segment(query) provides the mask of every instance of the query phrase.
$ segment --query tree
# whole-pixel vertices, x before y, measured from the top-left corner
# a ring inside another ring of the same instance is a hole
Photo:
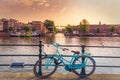
[[[24,29],[26,32],[30,31],[30,27],[29,26],[25,26]]]
[[[64,29],[63,27],[62,32],[65,32],[65,28]]]
[[[69,33],[71,33],[73,28],[72,26],[68,24],[65,28],[65,30]]]
[[[79,28],[80,26],[80,30],[84,33],[88,33],[90,29],[89,22],[85,19],[83,19],[80,23]]]
[[[100,33],[100,28],[97,28],[96,31],[98,33]]]
[[[55,26],[54,28],[54,32],[58,32],[58,30]]]
[[[7,29],[10,31],[13,31],[14,28],[11,26]]]
[[[50,20],[45,20],[44,22],[44,26],[50,31],[54,31],[54,28],[55,24],[54,26],[54,21]]]
[[[111,32],[114,32],[115,30],[115,26],[111,26],[110,29]]]
[[[84,25],[82,25],[81,21],[80,23],[80,29],[84,34],[86,31],[86,29]]]

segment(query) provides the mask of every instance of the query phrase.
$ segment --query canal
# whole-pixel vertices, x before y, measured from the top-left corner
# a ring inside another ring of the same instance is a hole
[[[53,36],[39,37],[41,38],[35,37],[28,37],[24,38],[16,37],[0,37],[0,44],[39,44],[40,39],[41,40],[46,44],[54,44],[52,43],[56,42],[62,45],[79,45],[96,46],[120,46],[120,37],[65,37],[62,33],[58,33]],[[20,46],[2,46],[0,48],[0,54],[34,54],[39,54],[39,49],[38,47],[28,46],[30,47]],[[120,56],[120,49],[118,48],[111,49],[107,48],[85,48],[86,52],[90,52],[92,56]],[[35,63],[38,58],[36,57],[2,57],[4,56],[0,57],[0,63],[12,64],[10,63],[14,62],[22,62],[30,64]],[[102,58],[95,58],[97,65],[113,65],[120,66],[120,59]],[[111,74],[111,73],[116,74],[120,73],[120,68],[103,68],[105,67],[100,68],[98,67],[95,72],[95,73],[102,74],[106,73]],[[21,69],[16,69],[18,70],[8,67],[0,67],[0,72],[15,71],[32,71],[32,68],[30,67],[25,68]],[[72,50],[81,50],[81,48],[77,48],[73,47],[68,49]],[[57,70],[59,71],[57,72],[62,72],[65,70],[61,68]],[[64,52],[61,54],[67,55],[68,52]],[[69,54],[73,54],[71,53],[69,52]]]

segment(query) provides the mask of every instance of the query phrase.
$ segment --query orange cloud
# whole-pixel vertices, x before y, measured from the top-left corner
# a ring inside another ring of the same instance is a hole
[[[36,2],[37,4],[35,5],[39,5],[42,6],[40,5],[49,6],[48,1],[46,0],[11,0],[13,1],[9,0],[5,1],[8,2],[8,3],[13,5],[17,4],[22,5],[20,4],[27,6],[31,6],[35,4]]]
[[[48,3],[47,3],[43,6],[48,7],[51,5]]]

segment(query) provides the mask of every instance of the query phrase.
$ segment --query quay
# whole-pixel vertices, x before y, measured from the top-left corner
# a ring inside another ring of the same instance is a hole
[[[120,74],[94,74],[86,78],[84,78],[82,79],[77,76],[73,73],[57,73],[53,74],[50,78],[45,79],[41,79],[44,80],[120,80]],[[31,72],[2,72],[4,73],[0,72],[0,80],[41,80],[35,77],[33,73]]]

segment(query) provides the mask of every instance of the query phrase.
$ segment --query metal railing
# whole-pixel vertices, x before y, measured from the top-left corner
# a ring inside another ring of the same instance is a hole
[[[42,41],[39,41],[39,45],[35,44],[0,44],[0,46],[38,46],[39,48],[39,54],[37,55],[23,54],[0,54],[0,58],[2,56],[6,57],[11,56],[18,56],[22,57],[26,56],[31,57],[29,56],[35,57],[39,57],[39,61],[40,59],[41,61],[42,54],[42,46],[44,46],[42,43]],[[84,53],[86,47],[87,48],[120,48],[118,45],[118,47],[116,46],[92,46],[78,45],[60,45],[60,47],[81,47],[81,52]],[[91,57],[100,58],[116,58],[114,59],[120,58],[120,56],[93,56]],[[107,67],[116,68],[120,68],[120,65],[115,66],[103,65],[96,65],[96,67]],[[0,62],[0,66],[10,66],[10,64],[1,64]],[[24,64],[24,66],[34,66],[34,64]],[[65,57],[72,57],[72,55],[62,55]],[[39,70],[41,70],[41,66],[42,66],[40,61]],[[56,56],[55,54],[54,56]],[[62,64],[61,66],[63,66]],[[40,72],[39,74],[41,74]]]

